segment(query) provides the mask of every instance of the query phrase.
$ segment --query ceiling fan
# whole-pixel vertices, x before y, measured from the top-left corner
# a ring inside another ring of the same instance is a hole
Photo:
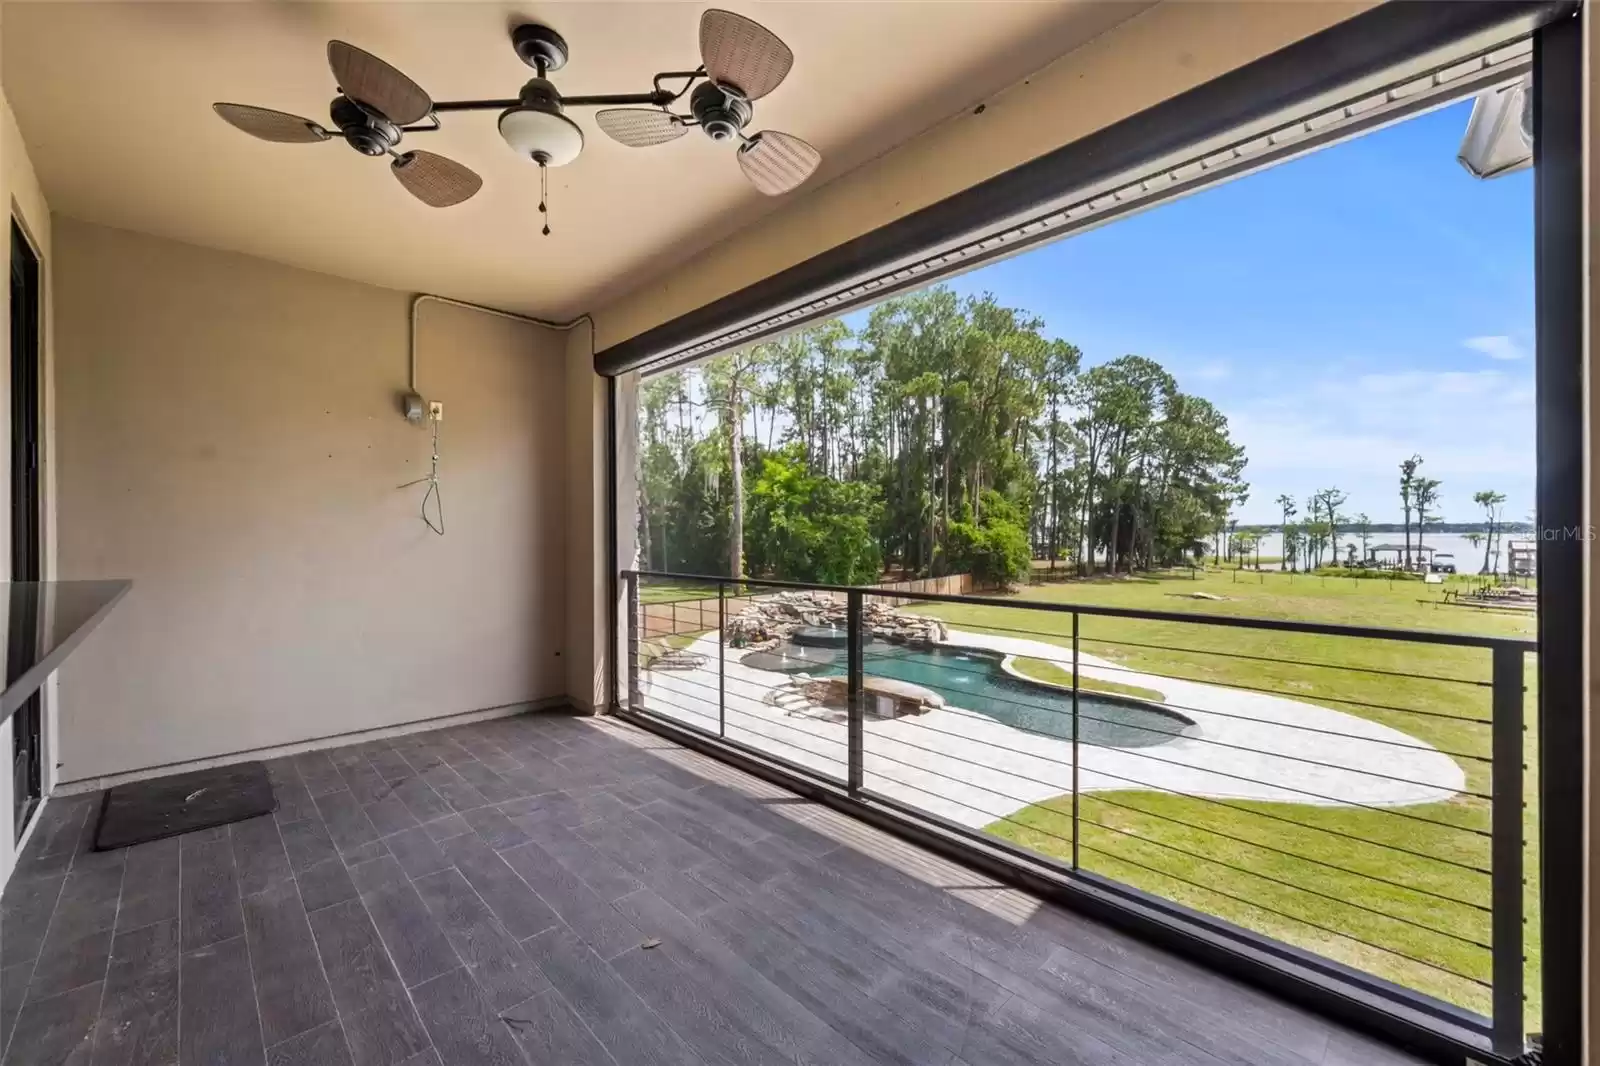
[[[309,119],[252,105],[214,103],[216,114],[247,134],[277,143],[317,143],[339,137],[364,156],[391,156],[391,171],[406,189],[428,206],[447,207],[466,201],[481,189],[482,178],[464,165],[425,150],[397,150],[405,134],[438,131],[441,113],[500,110],[499,131],[510,147],[542,168],[565,165],[577,158],[584,144],[583,129],[564,114],[567,107],[601,107],[596,124],[613,139],[631,147],[648,147],[674,140],[697,127],[715,142],[737,142],[736,158],[746,178],[763,194],[778,196],[800,186],[820,165],[820,152],[799,137],[773,130],[745,133],[754,116],[754,102],[778,88],[793,64],[793,53],[777,36],[747,17],[713,8],[702,13],[699,36],[702,65],[694,70],[656,73],[651,92],[563,97],[546,76],[568,62],[568,45],[554,30],[536,23],[514,27],[510,37],[517,55],[537,72],[513,99],[434,101],[416,82],[374,55],[342,41],[329,41],[328,59],[339,93],[329,108],[333,130]],[[675,113],[671,107],[688,95],[687,113]],[[549,216],[543,196],[539,208]]]

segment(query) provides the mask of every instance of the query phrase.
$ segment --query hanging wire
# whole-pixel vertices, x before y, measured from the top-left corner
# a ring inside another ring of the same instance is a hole
[[[427,482],[428,488],[422,500],[420,509],[422,521],[438,536],[444,536],[444,524],[438,467],[439,463],[439,417],[429,417],[432,424],[432,453],[430,474],[399,486],[402,489]],[[429,517],[428,506],[430,498],[434,501],[437,523]]]
[[[551,231],[549,224],[548,195],[548,168],[545,162],[540,160],[538,164],[540,171],[540,201],[538,207],[539,212],[545,217],[542,234],[546,236],[550,235]]]

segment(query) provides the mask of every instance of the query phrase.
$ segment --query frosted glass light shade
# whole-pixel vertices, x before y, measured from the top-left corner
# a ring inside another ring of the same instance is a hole
[[[575,160],[583,148],[584,140],[582,130],[577,124],[558,112],[516,107],[503,113],[499,121],[500,134],[513,149],[525,158],[542,154],[547,166],[563,166]]]

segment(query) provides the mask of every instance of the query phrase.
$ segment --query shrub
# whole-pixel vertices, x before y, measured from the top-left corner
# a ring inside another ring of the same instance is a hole
[[[1383,580],[1422,581],[1424,575],[1408,571],[1324,566],[1311,572],[1318,576],[1365,580]]]
[[[882,567],[881,551],[874,531],[883,507],[878,487],[857,482],[837,482],[809,473],[802,450],[789,448],[765,456],[749,490],[745,548],[749,569],[784,579],[835,584],[865,584],[878,580]]]
[[[982,499],[982,516],[979,522],[953,521],[948,526],[948,562],[953,570],[971,572],[978,581],[1008,586],[1027,577],[1031,568],[1031,550],[1026,531],[1020,523],[1016,509],[996,493],[985,492]]]

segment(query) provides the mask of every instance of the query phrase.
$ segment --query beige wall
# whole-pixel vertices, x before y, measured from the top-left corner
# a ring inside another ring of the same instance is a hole
[[[61,671],[61,778],[64,782],[562,695],[566,467],[562,432],[565,370],[561,336],[538,327],[436,303],[423,305],[419,328],[420,390],[446,406],[440,442],[446,536],[434,536],[417,516],[423,487],[396,488],[428,469],[429,434],[401,419],[395,400],[407,381],[408,295],[270,263],[57,217],[60,568],[63,578],[132,577],[132,594]]]

